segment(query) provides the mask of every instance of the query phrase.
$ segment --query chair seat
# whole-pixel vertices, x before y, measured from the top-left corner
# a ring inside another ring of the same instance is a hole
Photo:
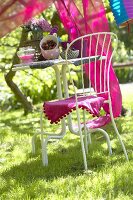
[[[49,123],[58,123],[62,118],[67,116],[68,114],[74,110],[76,110],[76,103],[75,96],[72,96],[72,97],[65,99],[61,100],[51,101],[44,102],[43,106],[44,110],[44,112],[47,118],[52,122]],[[87,110],[93,116],[99,116],[100,114],[100,110],[104,103],[104,100],[106,100],[102,97],[91,96],[93,95],[89,96],[78,96],[78,106],[79,108]]]
[[[97,119],[94,119],[87,122],[86,123],[87,128],[92,129],[94,129],[102,127],[109,123],[110,123],[111,120],[110,115],[111,114],[106,114],[108,115],[98,117]]]
[[[106,125],[111,122],[111,119],[110,114],[107,114],[103,116],[99,116],[98,118],[90,120],[86,122],[86,127],[89,129],[95,129],[100,128]],[[72,127],[76,130],[78,130],[78,125],[76,124]],[[81,124],[81,128],[83,129],[84,128],[84,124],[82,122]]]

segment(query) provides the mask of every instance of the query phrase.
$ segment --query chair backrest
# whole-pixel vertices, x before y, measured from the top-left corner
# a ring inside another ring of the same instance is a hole
[[[66,51],[66,59],[69,64],[68,56],[67,58],[69,50],[73,48],[73,47],[77,47],[80,51],[79,56],[81,59],[81,74],[83,93],[85,93],[86,92],[84,84],[84,77],[85,79],[84,73],[84,71],[89,80],[89,83],[87,88],[89,88],[89,93],[91,94],[95,93],[97,95],[103,95],[110,92],[110,84],[109,80],[110,72],[110,67],[112,63],[112,57],[116,50],[118,41],[117,37],[114,33],[110,32],[100,32],[98,33],[88,34],[80,37],[72,41],[68,47]],[[93,57],[93,62],[92,60]]]

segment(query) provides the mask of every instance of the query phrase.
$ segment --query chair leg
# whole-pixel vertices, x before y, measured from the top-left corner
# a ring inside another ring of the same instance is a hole
[[[35,144],[36,136],[41,134],[39,133],[35,133],[32,138],[32,142],[31,140],[32,146],[32,153],[35,154]]]
[[[87,162],[86,155],[84,142],[82,132],[83,131],[79,130],[80,138],[81,145],[83,157],[85,170],[87,170]]]
[[[46,133],[43,131],[43,120],[42,115],[43,117],[43,112],[41,112],[40,121],[41,134],[41,138],[42,154],[42,161],[44,166],[48,166],[48,162],[47,147],[48,141],[51,139],[60,139],[64,137],[66,133],[66,126],[65,119],[62,119],[61,122],[61,132],[58,134],[54,135]],[[44,140],[44,134],[46,138]]]
[[[36,151],[35,144],[36,136],[42,134],[43,132],[43,124],[42,120],[43,116],[42,118],[43,114],[43,110],[41,110],[40,117],[40,121],[41,133],[37,132],[39,133],[36,133],[33,135],[31,143],[32,143],[32,153],[35,154],[35,149]]]
[[[89,132],[88,131],[87,139],[88,145],[92,143],[91,137],[91,133]]]
[[[42,158],[43,166],[48,166],[48,160],[47,149],[47,145],[49,138],[47,137],[44,141],[44,138],[41,139],[42,149]]]
[[[88,153],[88,137],[86,127],[84,130],[84,135],[85,145],[85,149],[87,155]]]
[[[115,131],[118,137],[120,143],[122,147],[126,160],[129,161],[127,152],[124,144],[122,140],[116,125],[114,119],[112,119],[112,123]]]
[[[43,135],[46,135],[43,130],[43,109],[41,112],[40,119],[40,123],[41,135],[41,139],[42,153],[42,160],[43,166],[48,166],[48,160],[47,149],[47,145],[49,138],[49,136],[48,136],[44,139]]]
[[[102,132],[106,139],[109,152],[110,155],[112,155],[112,151],[110,139],[108,134],[105,130],[98,128],[95,130]]]
[[[48,166],[48,162],[47,147],[48,141],[51,139],[61,139],[65,136],[63,135],[53,135],[47,136],[44,140],[43,135],[44,134],[41,134],[41,138],[42,150],[42,161],[44,166]]]

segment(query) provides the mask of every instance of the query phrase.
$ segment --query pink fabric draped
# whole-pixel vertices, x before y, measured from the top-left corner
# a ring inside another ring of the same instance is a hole
[[[51,122],[52,123],[57,123],[64,117],[74,110],[76,110],[76,103],[75,96],[71,97],[66,99],[54,101],[48,102],[44,102],[43,109],[44,107],[44,112],[46,116]],[[92,116],[97,116],[97,118],[100,114],[100,110],[103,105],[105,99],[103,97],[87,96],[79,96],[78,99],[78,107],[82,109],[86,109]]]
[[[90,129],[94,129],[102,127],[111,122],[111,119],[109,114],[106,114],[108,115],[98,117],[98,118],[87,121],[86,126],[86,127]],[[84,128],[84,123],[81,123],[81,127]],[[75,127],[73,128],[78,129],[78,126],[76,125],[73,126]]]
[[[79,6],[77,6],[76,2],[78,1],[74,0],[55,0],[55,5],[57,9],[62,22],[66,30],[70,35],[69,34],[70,38],[71,41],[77,37],[85,34],[97,32],[108,32],[110,31],[104,7],[102,0],[83,0],[81,1]],[[112,106],[113,112],[114,117],[118,117],[121,113],[122,103],[122,98],[118,80],[115,74],[112,66],[111,65],[110,74],[110,90],[112,102]],[[105,105],[104,108],[107,113],[109,113],[109,110],[107,105]],[[92,78],[93,77],[93,69],[94,69],[93,64],[92,64],[91,68],[91,72]],[[99,64],[97,62],[97,73],[99,69]],[[99,84],[97,84],[97,90],[99,90]],[[88,70],[86,67],[86,74],[88,74]],[[93,78],[91,81],[93,86]],[[83,10],[81,13],[81,8],[83,8]],[[101,44],[102,46],[102,40],[101,42],[100,40]],[[110,48],[110,52],[111,54],[111,50]]]
[[[50,6],[53,2],[53,0],[46,0],[48,1],[40,0],[9,0],[3,1],[5,0],[0,0],[0,26],[1,30],[0,33],[0,37],[2,37],[13,30],[18,26],[21,25],[34,16],[38,14]]]

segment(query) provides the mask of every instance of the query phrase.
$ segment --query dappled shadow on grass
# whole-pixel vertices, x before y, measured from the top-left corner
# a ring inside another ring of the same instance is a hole
[[[22,113],[18,116],[12,115],[14,116],[10,115],[9,114],[9,118],[7,114],[5,118],[4,119],[4,115],[0,120],[0,128],[4,128],[2,129],[6,130],[6,128],[10,127],[10,129],[12,132],[16,132],[18,134],[29,135],[33,136],[33,134],[39,131],[40,131],[40,113],[38,112],[34,112],[36,113],[29,114],[27,117],[22,115]],[[48,133],[49,131],[51,134],[51,131],[55,133],[59,127],[56,125],[51,125],[49,121],[44,117],[43,123],[45,128],[45,130],[46,128]],[[37,115],[37,117],[34,116]],[[48,130],[50,129],[51,129],[50,131]]]
[[[51,187],[53,190],[53,192],[57,191],[61,188],[53,189],[55,185],[56,188],[56,182],[60,185],[60,180],[66,180],[70,179],[70,182],[75,180],[79,177],[83,177],[87,176],[87,179],[95,178],[98,174],[108,174],[110,169],[115,166],[124,165],[125,161],[124,156],[117,155],[115,156],[109,157],[106,149],[102,146],[104,142],[102,138],[101,138],[94,144],[95,146],[91,145],[89,148],[89,155],[87,156],[88,168],[90,170],[92,170],[92,173],[84,173],[84,169],[83,160],[82,156],[80,143],[78,141],[74,146],[72,141],[68,139],[69,147],[67,148],[62,145],[62,144],[55,147],[48,155],[49,161],[49,165],[46,167],[42,166],[42,162],[39,150],[37,148],[37,152],[33,157],[31,154],[27,154],[27,160],[17,165],[11,166],[11,168],[5,171],[1,175],[2,181],[4,183],[0,190],[0,194],[4,193],[8,193],[19,186],[19,188],[22,188],[31,195],[36,192],[33,190],[38,190],[38,185],[41,181],[43,193],[47,192],[48,194],[51,193]],[[122,177],[124,176],[125,178],[130,174],[128,172],[124,173],[125,172],[119,174],[114,177],[114,196],[116,196],[121,189],[125,195],[128,190],[127,185],[131,185],[131,183],[125,184]],[[52,146],[50,145],[52,144],[48,145],[48,149]],[[123,152],[120,154],[123,155]],[[54,186],[51,185],[54,184]]]
[[[2,178],[5,183],[1,189],[0,193],[4,192],[8,192],[16,185],[20,185],[26,188],[33,182],[39,182],[39,180],[46,181],[52,183],[52,181],[62,177],[66,178],[70,177],[75,178],[79,176],[84,176],[84,168],[81,147],[79,140],[75,140],[69,138],[69,133],[64,137],[66,137],[57,144],[53,144],[49,142],[48,149],[49,167],[43,167],[42,164],[40,148],[40,141],[38,138],[36,142],[37,146],[37,152],[34,156],[30,153],[26,154],[26,161],[22,162],[18,165],[11,166],[8,170],[4,171],[1,175]],[[109,169],[115,165],[121,164],[121,165],[125,164],[125,160],[124,156],[123,151],[120,145],[117,137],[111,125],[106,126],[106,127],[113,143],[113,154],[111,158],[108,155],[107,145],[105,145],[105,139],[101,135],[96,133],[92,134],[92,145],[89,146],[89,153],[87,157],[88,166],[89,170],[91,170],[97,173],[104,173],[106,167],[107,173]],[[8,126],[12,127],[12,129],[19,134],[33,134],[33,130],[32,126],[31,121],[24,122],[25,118],[23,118],[23,124],[25,124],[25,128],[21,126],[21,118],[20,120],[20,124],[14,121],[18,118],[14,116],[9,119],[1,119],[2,123],[4,123]],[[124,130],[121,124],[129,123],[129,118],[119,118],[116,122],[121,135],[124,136],[125,132],[131,131],[131,127],[125,126]],[[117,185],[121,184],[122,189],[124,184],[119,182],[119,177],[114,177],[114,188],[118,188]],[[128,143],[129,139],[128,137],[126,140],[126,149],[132,149],[131,144]],[[114,189],[114,191],[117,195],[117,189]],[[67,142],[64,144],[64,140]]]
[[[60,142],[56,144],[55,145],[51,143],[48,145],[48,149],[49,166],[47,167],[43,167],[40,155],[41,154],[40,149],[40,143],[38,139],[37,142],[37,153],[34,155],[30,154],[32,153],[27,154],[27,161],[16,166],[13,166],[9,171],[3,172],[3,176],[8,178],[12,176],[16,179],[19,179],[19,177],[29,177],[29,171],[33,176],[35,175],[36,177],[40,176],[47,179],[48,178],[52,179],[56,177],[57,176],[64,176],[73,174],[82,173],[84,170],[82,154],[80,145],[79,140],[74,141],[70,140],[67,140],[67,144],[70,147],[66,147],[62,144]],[[108,155],[108,153],[105,149],[101,147],[101,148],[98,146],[102,145],[103,141],[100,141],[98,145],[98,141],[95,149],[95,147],[93,151],[93,147],[89,148],[89,150],[88,161],[90,169],[91,167],[96,168],[94,167],[98,165],[99,162],[99,167],[102,166],[106,159]],[[98,155],[98,149],[96,152],[96,147],[97,148],[100,148],[102,154]],[[52,153],[50,152],[49,151],[51,147],[52,149]],[[104,155],[103,158],[100,155]],[[95,160],[92,162],[93,158]],[[104,158],[105,155],[105,160]],[[97,161],[96,159],[97,156]]]
[[[82,155],[81,151],[81,147],[79,142],[76,142],[75,145],[74,145],[72,140],[68,140],[69,147],[67,148],[62,145],[60,145],[56,146],[53,150],[53,152],[48,154],[49,161],[49,165],[46,167],[42,166],[42,161],[40,155],[36,154],[33,156],[30,154],[27,155],[27,159],[26,161],[21,163],[22,164],[12,166],[9,170],[4,171],[1,175],[1,176],[5,183],[4,187],[2,188],[2,192],[4,192],[9,191],[12,186],[12,182],[13,180],[15,185],[16,184],[20,185],[27,186],[33,181],[37,181],[41,180],[48,181],[52,181],[61,177],[65,177],[66,178],[70,176],[75,177],[75,178],[80,175],[84,175],[84,168]],[[119,160],[119,162],[124,160],[120,158],[117,161],[117,159],[112,157],[112,158],[108,156],[108,151],[103,148],[102,145],[104,141],[101,137],[95,144],[95,146],[91,145],[89,148],[89,153],[87,157],[88,165],[89,170],[95,171],[96,172],[103,171],[106,165],[110,166]]]
[[[21,114],[22,115],[17,116],[13,115],[14,116],[10,115],[9,116],[8,118],[8,114],[6,114],[6,117],[2,116],[0,120],[0,127],[6,129],[8,127],[10,127],[10,129],[12,132],[16,132],[18,134],[24,134],[33,135],[35,130],[34,125],[38,125],[39,127],[40,120],[39,122],[40,118],[39,117],[40,117],[38,113],[38,120],[37,118],[35,122],[34,121],[34,115],[32,118],[32,113],[29,118],[27,115],[27,118]],[[33,130],[34,128],[34,132]]]
[[[127,117],[120,117],[116,119],[115,120],[117,128],[122,139],[126,147],[130,149],[131,147],[130,143],[131,137],[132,132],[133,134],[133,116],[132,118],[130,117],[125,116]],[[110,137],[111,141],[115,140],[116,146],[120,146],[120,142],[119,142],[117,134],[116,134],[114,129],[112,123],[109,124],[105,127],[103,128],[106,130]],[[116,148],[120,150],[118,151],[121,151],[121,148]]]
[[[81,156],[80,154],[80,158],[73,159],[72,155],[75,150],[75,146],[73,149],[71,147],[68,151],[70,151],[69,157],[67,151],[68,150],[61,150],[52,154],[49,154],[49,165],[46,167],[42,166],[42,161],[40,157],[36,154],[33,158],[29,159],[25,162],[23,162],[19,165],[12,166],[10,169],[2,173],[1,176],[5,183],[4,187],[2,188],[0,193],[3,192],[9,191],[12,186],[13,181],[17,184],[25,186],[27,185],[27,186],[33,181],[45,180],[46,181],[53,181],[51,180],[64,176],[62,177],[73,176],[78,176],[79,173],[83,173],[83,165]]]
[[[12,130],[13,131],[17,132],[19,134],[26,134],[33,135],[33,126],[31,122],[26,123],[28,122],[22,124],[21,121],[21,117],[20,119],[20,123],[16,123],[16,117],[9,119],[3,119],[2,118],[1,123],[3,123],[3,128],[10,127]],[[39,121],[38,119],[38,123],[39,125]]]

